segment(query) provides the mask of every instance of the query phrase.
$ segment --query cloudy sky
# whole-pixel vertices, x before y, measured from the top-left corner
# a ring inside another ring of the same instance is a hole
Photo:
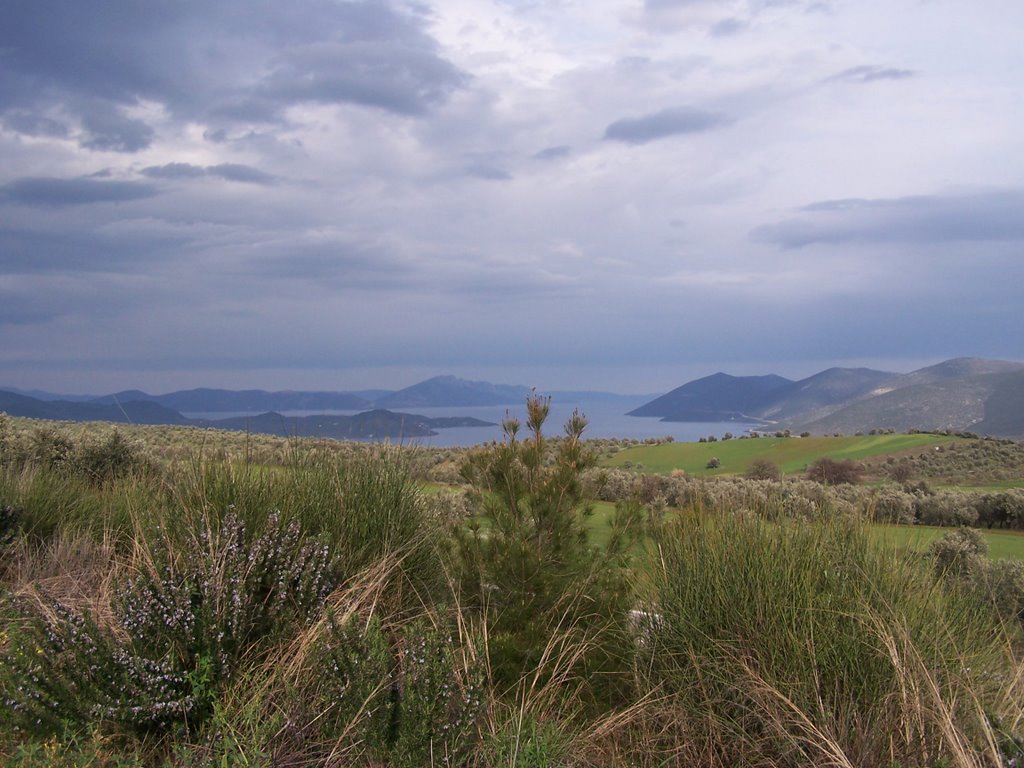
[[[658,392],[715,371],[803,376],[834,364],[905,370],[960,354],[1024,360],[1024,3],[1014,0],[398,0],[14,0],[5,4],[0,29],[0,385],[98,393],[134,386],[157,392],[196,386],[315,389],[398,388],[439,373],[546,387]]]

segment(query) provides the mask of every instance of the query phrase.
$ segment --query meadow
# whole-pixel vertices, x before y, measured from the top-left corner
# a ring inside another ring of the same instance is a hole
[[[822,457],[859,460],[883,456],[892,456],[939,446],[949,447],[963,438],[929,434],[887,434],[883,435],[832,437],[827,436],[738,438],[700,443],[667,443],[635,446],[618,452],[613,456],[602,461],[603,465],[613,467],[637,467],[652,473],[667,473],[677,469],[699,476],[710,476],[746,473],[756,459],[774,462],[784,473],[803,473],[811,463]],[[720,460],[718,468],[708,468],[708,461],[713,457]]]
[[[1024,566],[1017,531],[878,525],[878,508],[914,494],[895,487],[843,489],[803,481],[652,475],[595,465],[615,445],[583,441],[585,421],[569,421],[566,438],[548,439],[545,401],[533,400],[512,440],[459,452],[204,433],[195,430],[86,428],[0,418],[0,690],[7,715],[0,723],[0,764],[7,766],[643,766],[1006,767],[1024,761]],[[712,443],[715,449],[768,440]]]

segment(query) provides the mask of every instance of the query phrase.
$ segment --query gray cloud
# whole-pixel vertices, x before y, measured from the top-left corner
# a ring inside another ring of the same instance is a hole
[[[105,181],[89,178],[70,179],[38,177],[24,177],[0,186],[0,200],[19,205],[35,207],[65,207],[110,202],[117,203],[144,199],[158,194],[156,188],[149,184],[131,181]]]
[[[1024,189],[970,194],[954,194],[939,196],[921,196],[874,200],[855,199],[822,201],[802,208],[796,217],[754,229],[753,239],[789,248],[799,248],[814,243],[837,244],[852,242],[869,243],[923,243],[1006,241],[1024,241]]]
[[[64,138],[70,133],[67,125],[61,122],[42,115],[14,110],[3,115],[2,120],[3,124],[11,130],[28,136]]]
[[[466,175],[471,177],[489,181],[507,181],[512,180],[513,176],[505,170],[496,166],[485,164],[474,164],[466,168]]]
[[[689,107],[679,107],[664,110],[637,118],[626,118],[618,120],[608,125],[604,134],[605,140],[613,140],[638,145],[673,136],[699,133],[726,126],[731,122],[726,116]]]
[[[538,160],[552,160],[561,159],[567,157],[571,154],[571,148],[567,145],[561,145],[544,148],[536,153],[531,157]]]
[[[242,164],[224,163],[206,167],[206,172],[210,175],[219,177],[229,181],[265,185],[276,182],[276,177],[252,167]]]
[[[898,80],[910,78],[916,74],[913,70],[873,65],[861,65],[844,70],[827,78],[823,82],[841,82],[868,83],[881,80]]]
[[[325,42],[307,45],[289,51],[275,69],[256,90],[256,99],[246,103],[256,114],[277,104],[308,101],[326,103],[354,103],[404,114],[417,115],[444,101],[453,90],[464,84],[465,78],[455,67],[429,51],[411,48],[402,43],[372,40],[345,43]]]
[[[80,142],[84,148],[100,150],[133,153],[148,148],[155,137],[155,131],[143,121],[125,117],[115,110],[101,107],[99,109],[85,113],[82,118],[82,123],[87,135]]]
[[[100,272],[124,274],[151,270],[171,253],[179,254],[189,241],[189,237],[161,232],[115,233],[84,230],[80,228],[69,231],[37,231],[24,227],[0,227],[0,251],[3,255],[1,274],[30,274]]]
[[[725,18],[712,25],[709,31],[713,37],[728,37],[739,33],[748,28],[749,24],[745,21],[735,18]]]
[[[152,144],[153,127],[120,111],[146,100],[160,104],[176,116],[196,120],[280,121],[287,107],[304,102],[361,104],[407,115],[422,115],[467,82],[465,74],[439,55],[436,41],[424,30],[427,19],[420,8],[370,0],[305,0],[263,4],[257,14],[247,0],[222,0],[212,4],[189,0],[167,3],[138,3],[131,0],[109,0],[101,8],[60,0],[40,0],[7,8],[0,29],[0,48],[4,53],[0,79],[0,114],[13,130],[39,131],[45,110],[58,105],[82,121],[85,148],[132,153]],[[224,127],[211,126],[211,134]]]
[[[149,178],[166,179],[193,179],[211,176],[234,182],[264,185],[274,184],[278,177],[247,165],[242,164],[226,163],[210,166],[197,166],[189,163],[173,162],[160,166],[150,166],[141,170],[141,174]]]
[[[173,162],[160,166],[152,166],[142,169],[141,174],[150,178],[167,179],[182,179],[199,178],[207,175],[207,168],[187,163],[177,162]]]

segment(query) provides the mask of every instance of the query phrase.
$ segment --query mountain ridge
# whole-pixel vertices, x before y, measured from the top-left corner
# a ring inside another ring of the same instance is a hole
[[[737,421],[818,433],[866,431],[877,428],[974,431],[1000,437],[1024,437],[1024,363],[968,357],[954,358],[904,374],[861,368],[830,368],[795,382],[781,383],[766,390],[763,377],[732,377],[722,373],[692,381],[632,411],[631,415],[655,416],[664,421]],[[714,397],[698,398],[707,393],[710,383],[719,385]]]

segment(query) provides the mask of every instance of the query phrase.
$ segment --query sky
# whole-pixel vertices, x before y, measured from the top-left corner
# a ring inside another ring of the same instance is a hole
[[[95,394],[136,387],[155,393],[200,386],[273,389],[400,388],[437,374],[554,389],[657,393],[710,373],[808,375],[835,364],[905,371],[958,355],[1024,360],[1024,2],[1011,0],[378,0],[11,0],[0,24],[0,385]]]

